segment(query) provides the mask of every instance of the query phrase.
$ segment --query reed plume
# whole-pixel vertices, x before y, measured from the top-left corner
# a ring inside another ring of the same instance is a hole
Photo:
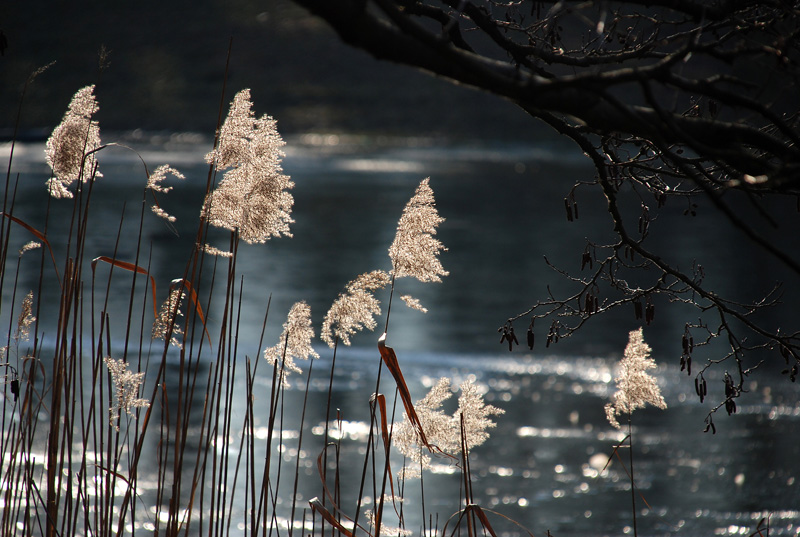
[[[415,298],[410,295],[403,295],[399,298],[405,303],[407,307],[417,310],[423,313],[427,313],[428,309],[421,305],[418,299]]]
[[[37,241],[29,241],[21,247],[18,252],[19,256],[23,255],[27,252],[41,247],[43,245]]]
[[[83,88],[75,93],[61,122],[54,130],[46,143],[45,153],[47,164],[52,168],[53,176],[47,182],[48,190],[53,198],[72,198],[73,194],[67,188],[75,181],[87,182],[90,178],[103,176],[96,169],[97,163],[94,152],[101,146],[98,122],[92,119],[99,108],[94,97],[94,84]]]
[[[379,531],[374,531],[373,536],[396,537],[406,537],[413,535],[413,531],[400,527],[389,526],[381,522]],[[365,517],[369,527],[374,528],[378,521],[373,510],[365,510]]]
[[[180,172],[167,164],[164,164],[155,169],[148,177],[147,188],[160,193],[169,193],[174,188],[171,186],[165,186],[162,184],[170,174],[179,179],[184,180],[185,176]]]
[[[36,320],[36,317],[32,314],[33,306],[33,292],[30,290],[23,300],[21,310],[18,317],[17,326],[14,335],[14,339],[16,342],[27,341],[29,338],[30,328]]]
[[[616,417],[624,414],[630,415],[636,408],[642,408],[649,403],[663,410],[667,407],[655,378],[647,373],[647,369],[655,369],[658,364],[650,357],[651,347],[643,340],[643,328],[629,332],[629,341],[625,349],[623,357],[619,364],[619,373],[615,378],[615,382],[618,389],[613,395],[613,402],[606,404],[605,409],[608,421],[616,428],[622,428]]]
[[[306,360],[319,357],[312,347],[311,342],[314,337],[314,332],[311,322],[311,316],[310,307],[303,300],[293,305],[283,326],[283,331],[279,341],[276,345],[265,350],[264,356],[269,363],[274,366],[281,364],[281,378],[283,386],[288,386],[287,377],[290,372],[302,373],[302,369],[295,364],[295,359],[301,359]]]
[[[180,180],[184,180],[185,176],[180,172],[170,166],[165,164],[158,167],[153,173],[148,176],[147,187],[150,191],[166,194],[174,188],[171,186],[165,186],[162,184],[166,179],[169,174]],[[156,203],[150,207],[153,213],[171,223],[176,221],[175,217],[169,214]]]
[[[373,330],[376,326],[375,316],[381,314],[380,303],[374,296],[373,292],[388,286],[391,277],[385,272],[380,270],[374,270],[360,275],[354,280],[348,283],[343,293],[338,296],[324,318],[321,333],[321,339],[331,347],[334,347],[337,339],[346,345],[351,345],[350,337],[364,328]]]
[[[218,146],[205,157],[218,170],[227,169],[218,187],[208,195],[204,207],[204,214],[211,225],[238,232],[240,237],[248,243],[265,243],[270,237],[291,236],[289,225],[294,222],[291,216],[294,197],[287,191],[295,186],[289,177],[282,173],[281,160],[284,154],[281,149],[285,143],[277,131],[276,122],[272,117],[265,115],[257,119],[252,110],[249,89],[244,89],[235,96],[226,119],[220,129]]]
[[[460,417],[463,416],[463,434],[466,441],[466,447],[470,449],[483,444],[490,436],[488,429],[496,427],[496,423],[490,419],[490,416],[504,414],[504,410],[494,406],[486,404],[478,385],[470,378],[460,384],[460,391],[457,411],[452,418],[461,433]]]
[[[441,276],[446,276],[450,273],[445,270],[438,258],[439,253],[448,249],[434,236],[437,232],[437,226],[445,220],[439,215],[435,205],[434,193],[429,184],[429,177],[420,183],[411,199],[407,203],[398,222],[395,239],[389,249],[393,274],[396,278],[408,276],[413,277],[422,282],[441,282]]]
[[[454,457],[460,453],[462,448],[462,415],[463,417],[463,436],[467,450],[479,446],[490,437],[487,430],[497,425],[489,416],[503,414],[504,410],[485,403],[482,394],[472,377],[461,384],[458,407],[452,415],[446,414],[442,407],[443,403],[452,397],[453,393],[451,386],[450,379],[443,377],[434,385],[426,396],[413,405],[429,443],[443,453]],[[400,453],[416,464],[408,466],[399,472],[399,478],[419,477],[419,470],[429,468],[431,463],[431,457],[428,450],[423,448],[418,430],[406,414],[393,433],[393,441]]]
[[[219,249],[213,246],[208,244],[204,244],[200,249],[206,254],[220,257],[225,258],[233,258],[233,252],[228,251]]]
[[[181,308],[181,304],[186,295],[181,279],[172,280],[169,294],[167,298],[162,304],[159,310],[158,316],[155,318],[152,330],[152,335],[153,339],[166,339],[170,334],[170,344],[182,349],[183,344],[179,338],[183,335],[182,327],[178,321],[178,317],[182,316]]]
[[[149,407],[150,403],[147,399],[138,398],[139,389],[143,382],[144,378],[144,372],[140,372],[134,373],[128,369],[128,364],[122,359],[116,360],[109,356],[103,359],[111,375],[112,382],[115,390],[115,401],[113,406],[109,410],[109,417],[110,423],[118,430],[120,429],[116,423],[120,416],[120,412],[124,410],[129,416],[134,417],[134,409]]]

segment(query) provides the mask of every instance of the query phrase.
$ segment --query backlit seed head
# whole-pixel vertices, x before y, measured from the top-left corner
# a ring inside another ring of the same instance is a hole
[[[419,184],[414,195],[406,205],[397,226],[396,236],[389,250],[389,256],[392,261],[394,277],[413,277],[423,282],[441,282],[441,277],[450,274],[443,267],[437,256],[442,251],[448,250],[435,236],[438,225],[445,220],[437,214],[433,190],[429,185],[429,177]]]
[[[73,195],[67,187],[76,181],[86,182],[93,177],[103,176],[96,169],[97,163],[94,152],[101,146],[98,123],[92,119],[99,108],[94,97],[94,84],[83,88],[75,93],[61,122],[55,129],[46,143],[45,154],[47,163],[53,171],[53,176],[47,183],[51,197],[72,199]]]
[[[613,401],[605,406],[607,418],[614,427],[620,428],[617,417],[623,414],[631,415],[636,408],[642,408],[648,403],[662,409],[667,407],[655,378],[645,371],[658,367],[650,356],[651,348],[644,342],[642,328],[637,330],[630,332],[628,345],[626,346],[623,358],[619,364],[619,372],[615,379],[618,390],[612,396]]]

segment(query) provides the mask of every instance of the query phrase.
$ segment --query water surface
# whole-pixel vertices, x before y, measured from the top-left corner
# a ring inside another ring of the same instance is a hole
[[[471,466],[477,503],[514,519],[538,535],[615,535],[632,532],[629,482],[620,463],[604,464],[622,436],[606,423],[603,408],[613,390],[614,365],[627,341],[627,333],[640,325],[631,311],[595,318],[575,337],[544,348],[545,325],[539,327],[533,352],[520,345],[511,353],[498,343],[497,327],[547,294],[569,288],[544,260],[578,273],[586,238],[599,242],[613,240],[602,197],[585,189],[577,193],[582,213],[577,223],[566,220],[562,201],[574,181],[592,179],[592,167],[569,147],[552,141],[538,146],[495,144],[455,145],[428,139],[358,139],[327,135],[309,135],[289,142],[284,169],[296,181],[293,238],[272,239],[265,245],[241,245],[238,260],[244,293],[239,335],[240,356],[257,357],[263,345],[274,345],[291,304],[301,299],[310,303],[316,327],[343,286],[361,272],[389,268],[388,251],[401,210],[421,179],[430,176],[440,214],[446,218],[438,235],[448,248],[441,258],[450,275],[439,285],[399,280],[398,292],[416,296],[430,312],[424,314],[393,305],[390,338],[415,398],[422,397],[439,377],[472,378],[486,391],[486,400],[505,410],[487,443],[473,452]],[[772,535],[800,534],[800,407],[797,386],[787,381],[773,357],[750,381],[736,416],[716,416],[717,435],[702,433],[709,406],[696,399],[692,379],[678,369],[684,323],[696,320],[697,311],[659,302],[655,321],[644,332],[659,366],[657,376],[669,408],[635,413],[635,476],[638,489],[638,532],[642,535],[750,535],[762,518],[768,518]],[[158,202],[178,219],[173,229],[145,211],[140,264],[149,266],[163,299],[169,280],[182,276],[191,251],[208,171],[202,159],[210,144],[200,136],[128,137],[151,169],[168,162],[188,177]],[[652,239],[669,259],[686,266],[701,261],[709,281],[721,289],[753,297],[786,276],[704,205],[693,218],[678,207],[661,217]],[[104,177],[95,185],[88,256],[113,255],[119,229],[123,233],[115,257],[133,261],[145,180],[141,163],[132,152],[114,147],[98,156]],[[376,333],[356,335],[353,347],[339,349],[332,402],[346,420],[342,457],[361,462],[369,400],[377,373]],[[319,342],[320,361],[314,365],[305,443],[298,449],[298,431],[288,426],[298,414],[304,388],[299,376],[288,393],[284,454],[302,456],[302,501],[321,494],[315,465],[320,449],[331,352]],[[20,173],[14,215],[43,230],[47,168],[42,157],[43,144],[18,145],[13,168]],[[456,509],[461,479],[458,469],[440,460],[434,473],[425,477],[426,514],[438,512],[439,528]],[[126,327],[130,277],[119,275],[112,282],[110,313],[116,331]],[[52,223],[69,220],[70,203],[52,203],[48,233],[52,244],[62,244],[68,230]],[[410,530],[421,526],[420,496],[411,484],[403,510]],[[769,312],[766,322],[791,327],[799,320],[794,307]],[[778,228],[774,239],[789,249],[798,247],[795,230]],[[711,395],[722,397],[722,369],[708,374]],[[20,288],[36,288],[38,272],[22,272]],[[228,233],[213,232],[207,242],[225,249]],[[343,480],[358,481],[358,462],[343,469]],[[221,311],[207,311],[212,335],[222,318]],[[264,344],[258,345],[268,301],[271,309]],[[497,518],[497,528],[508,534],[520,533],[518,528]],[[43,314],[44,347],[55,320]],[[258,387],[266,394],[270,377],[263,366]],[[56,281],[48,281],[43,293],[56,293]],[[696,359],[715,359],[714,347]],[[140,527],[150,527],[146,511]],[[523,335],[527,322],[516,328]]]

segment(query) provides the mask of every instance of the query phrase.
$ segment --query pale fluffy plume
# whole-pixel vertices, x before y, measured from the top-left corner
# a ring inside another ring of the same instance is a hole
[[[333,348],[337,338],[345,345],[351,345],[350,337],[364,328],[372,330],[377,326],[374,317],[381,314],[380,303],[374,296],[373,292],[387,286],[390,281],[389,275],[383,271],[378,270],[362,274],[347,284],[344,292],[339,295],[324,318],[321,333],[321,339]]]
[[[428,309],[421,305],[418,299],[415,298],[410,295],[404,295],[399,298],[410,308],[417,310],[423,313],[427,313]]]
[[[225,258],[233,258],[233,252],[221,250],[215,247],[208,244],[206,244],[202,247],[202,251],[207,254]]]
[[[185,176],[177,170],[166,164],[160,166],[148,177],[147,186],[150,189],[156,192],[167,193],[174,188],[171,186],[163,186],[162,184],[166,179],[169,174],[180,180],[185,180]]]
[[[310,307],[302,301],[293,305],[283,326],[283,331],[279,341],[276,345],[265,350],[264,355],[269,364],[281,366],[281,377],[283,386],[288,386],[287,377],[290,372],[302,373],[301,369],[295,364],[295,359],[320,358],[312,347],[311,342],[314,336],[314,332],[311,322],[311,316]]]
[[[168,213],[156,204],[151,207],[152,212],[158,217],[168,221],[168,222],[172,223],[176,222],[176,218]]]
[[[470,379],[461,384],[457,411],[454,416],[455,424],[461,435],[461,420],[459,416],[463,415],[463,432],[467,448],[471,449],[484,443],[489,437],[487,430],[496,426],[495,422],[491,420],[489,416],[503,414],[504,410],[485,403],[480,388]]]
[[[33,307],[33,292],[30,290],[23,300],[21,310],[18,318],[17,327],[14,335],[14,339],[16,342],[25,341],[29,339],[30,328],[36,320],[36,317],[32,315]]]
[[[282,174],[281,160],[284,154],[281,149],[285,143],[276,130],[276,120],[266,115],[256,119],[253,112],[249,89],[244,89],[235,96],[228,115],[220,130],[218,147],[206,155],[206,160],[214,165],[217,170],[228,169],[219,185],[206,199],[204,212],[210,224],[239,233],[240,237],[248,243],[265,243],[270,237],[290,236],[291,212],[294,199],[288,191],[294,186],[289,177]]]
[[[616,416],[624,414],[630,415],[636,408],[642,408],[648,403],[662,409],[667,407],[655,378],[647,373],[647,369],[654,369],[658,366],[650,356],[651,348],[644,341],[642,328],[629,332],[629,341],[625,349],[623,357],[619,364],[619,374],[614,378],[618,389],[613,395],[613,402],[606,405],[605,409],[608,421],[616,428],[621,428]]]
[[[27,252],[41,247],[42,245],[40,242],[36,241],[30,241],[24,245],[23,246],[18,252],[20,256]]]
[[[442,251],[448,250],[435,236],[438,225],[445,220],[438,215],[433,191],[429,185],[429,178],[425,178],[418,186],[414,195],[406,205],[399,221],[395,238],[389,250],[389,255],[392,261],[394,275],[398,277],[411,276],[423,282],[441,282],[441,277],[449,274],[442,266],[437,256]]]
[[[374,532],[373,534],[377,533],[377,535],[387,537],[406,537],[413,534],[413,531],[398,527],[388,526],[385,524],[381,523],[381,527],[379,532]],[[367,520],[368,526],[374,528],[376,521],[374,512],[371,510],[365,510],[365,517]]]
[[[134,416],[134,409],[149,407],[149,400],[138,398],[139,389],[143,382],[144,378],[144,372],[133,373],[128,368],[128,364],[123,360],[116,360],[110,357],[105,357],[104,361],[110,372],[116,395],[114,406],[109,409],[110,413],[110,423],[118,429],[116,422],[120,416],[120,411],[123,410],[130,416]]]
[[[72,198],[73,194],[66,188],[77,180],[87,182],[92,176],[101,177],[100,172],[95,172],[96,160],[94,151],[100,147],[99,124],[91,119],[98,109],[93,92],[94,84],[79,90],[73,97],[61,122],[55,129],[46,143],[45,154],[48,165],[52,168],[54,176],[47,183],[51,196],[58,198]]]
[[[484,403],[482,394],[472,377],[460,385],[460,393],[457,410],[451,415],[447,415],[441,408],[443,403],[453,395],[448,378],[441,378],[425,397],[417,402],[414,406],[428,441],[444,453],[458,458],[462,448],[461,441],[462,436],[461,417],[463,413],[464,430],[463,434],[468,450],[483,444],[489,437],[487,430],[497,425],[489,416],[505,413],[502,409]],[[424,469],[430,467],[431,459],[428,450],[422,447],[416,427],[406,418],[396,427],[393,436],[393,441],[399,451],[414,463],[399,472],[398,477],[403,478],[416,477],[420,468]]]
[[[181,283],[182,279],[172,280],[169,295],[160,308],[158,317],[154,320],[152,335],[153,339],[165,339],[171,330],[170,344],[182,348],[181,336],[184,334],[178,318],[182,316],[181,308],[181,304],[186,295]]]
[[[446,453],[451,450],[452,442],[450,435],[453,433],[451,419],[441,408],[443,402],[452,397],[449,378],[441,378],[425,397],[415,403],[414,408],[429,442]],[[399,452],[415,463],[400,473],[406,477],[414,477],[418,475],[417,470],[420,466],[425,469],[430,466],[431,458],[427,450],[422,449],[417,429],[405,415],[403,420],[393,431],[392,439]]]

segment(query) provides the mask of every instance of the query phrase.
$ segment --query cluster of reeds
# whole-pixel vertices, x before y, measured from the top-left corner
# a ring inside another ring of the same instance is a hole
[[[300,296],[287,315],[279,340],[269,347],[263,342],[271,307],[267,296],[257,358],[251,359],[238,345],[246,272],[239,264],[239,243],[266,243],[270,238],[291,237],[293,183],[281,168],[283,141],[271,116],[256,117],[248,89],[238,92],[206,158],[209,170],[193,248],[181,274],[153,274],[142,235],[145,218],[162,218],[167,226],[176,220],[158,202],[173,189],[165,181],[186,177],[166,163],[151,170],[142,159],[142,202],[136,243],[121,245],[121,232],[114,250],[91,258],[87,249],[95,188],[101,188],[101,154],[114,145],[101,143],[93,85],[79,90],[46,145],[46,159],[53,173],[43,184],[51,196],[42,211],[44,225],[36,227],[16,216],[12,143],[0,224],[0,312],[9,317],[8,338],[0,350],[4,389],[0,443],[0,534],[53,536],[142,534],[171,535],[406,535],[495,534],[489,514],[474,501],[469,453],[486,440],[500,409],[485,403],[481,391],[472,380],[461,383],[456,411],[447,414],[442,406],[456,391],[445,377],[422,399],[414,402],[397,354],[389,345],[391,301],[402,277],[437,283],[447,274],[438,257],[445,247],[435,236],[441,223],[429,179],[423,179],[401,213],[393,243],[388,246],[387,269],[369,268],[346,284],[323,319],[320,336],[332,349],[322,442],[307,441],[306,407],[316,353],[310,308]],[[374,392],[362,394],[370,418],[365,450],[359,460],[342,461],[343,419],[331,406],[337,353],[361,330],[375,330],[382,311],[379,293],[387,296],[382,335],[376,339]],[[632,333],[614,401],[607,409],[610,422],[648,402],[664,406],[654,380],[643,372],[652,365],[640,332]],[[463,478],[447,522],[426,510],[423,475],[434,459],[457,468]],[[404,519],[403,498],[410,479],[419,479],[422,526],[409,528]],[[301,466],[316,466],[318,495],[310,500],[299,500]],[[129,281],[127,308],[110,308],[113,278]],[[228,244],[223,248],[209,244],[209,227],[228,230]],[[294,390],[288,376],[302,374],[301,362],[310,360],[303,390]],[[70,230],[65,244],[50,244],[47,231],[54,227]],[[20,289],[20,271],[37,274],[38,289]],[[51,221],[53,204],[70,204],[67,221]],[[414,297],[401,295],[404,305],[424,313],[427,309]],[[221,320],[213,334],[205,316],[213,310]],[[287,456],[286,440],[290,430],[297,444],[293,456]],[[301,412],[287,413],[287,400],[297,401],[301,393]],[[341,469],[346,465],[356,477],[343,484]],[[46,297],[45,284],[56,281],[56,295]],[[55,333],[43,334],[42,318]],[[266,395],[258,391],[259,378],[268,388]]]
[[[360,534],[369,535],[440,534],[444,529],[430,512],[422,528],[406,528],[402,504],[404,484],[438,458],[461,469],[460,510],[448,526],[493,532],[485,512],[472,502],[469,451],[485,441],[500,409],[485,404],[480,389],[471,381],[462,383],[456,413],[445,414],[441,404],[455,392],[443,378],[423,401],[413,402],[398,356],[388,344],[392,298],[399,279],[406,277],[435,283],[448,274],[437,257],[445,248],[435,235],[441,221],[428,179],[422,181],[401,214],[394,242],[388,246],[387,269],[367,270],[345,286],[324,319],[320,336],[333,349],[323,442],[307,441],[306,405],[315,353],[310,309],[300,296],[286,318],[281,336],[273,346],[265,345],[263,328],[256,359],[239,350],[239,323],[246,281],[237,256],[240,242],[263,243],[272,238],[291,237],[292,183],[281,167],[283,141],[271,116],[255,116],[248,89],[236,94],[209,154],[205,203],[199,208],[195,246],[181,274],[155,274],[141,233],[146,218],[163,218],[166,226],[175,221],[159,204],[172,189],[165,182],[185,177],[166,163],[153,169],[142,160],[142,206],[135,245],[119,234],[115,250],[91,258],[88,248],[94,192],[114,177],[100,178],[103,151],[136,151],[101,141],[93,85],[79,90],[46,145],[46,159],[53,173],[42,185],[51,194],[42,210],[44,225],[35,226],[16,216],[12,148],[0,221],[2,312],[11,318],[2,354],[4,389],[0,451],[2,456],[0,534],[57,536],[143,534],[184,535]],[[366,451],[360,461],[340,461],[342,416],[335,415],[330,402],[337,354],[362,329],[374,330],[382,311],[377,292],[388,296],[382,335],[376,339],[374,393],[363,394],[370,421]],[[289,375],[303,373],[301,361],[309,360],[299,423],[288,423],[287,399],[293,396]],[[297,500],[301,465],[316,458],[318,496],[310,500]],[[128,309],[110,308],[113,279],[129,281]],[[341,465],[360,467],[359,479],[342,492]],[[210,225],[230,232],[225,248],[209,244]],[[20,289],[20,271],[38,274],[39,289]],[[69,229],[67,244],[50,244],[48,232],[52,228]],[[71,204],[67,221],[53,221],[53,204]],[[287,457],[285,431],[298,433],[295,458]],[[211,329],[206,317],[211,310],[221,317],[218,330]],[[403,294],[406,306],[425,312],[417,299]],[[57,296],[46,296],[45,282],[57,281]],[[268,295],[264,297],[264,328],[271,322]],[[268,385],[265,405],[257,384]]]

